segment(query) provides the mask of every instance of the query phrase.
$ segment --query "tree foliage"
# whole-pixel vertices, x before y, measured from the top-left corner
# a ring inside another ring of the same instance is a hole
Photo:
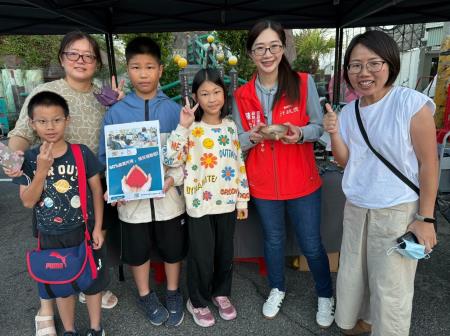
[[[335,47],[335,42],[334,38],[327,38],[323,29],[303,29],[296,35],[294,35],[294,41],[297,52],[297,58],[294,62],[293,66],[296,71],[306,71],[311,73],[315,73],[318,71],[319,63],[319,56],[329,53],[328,52]]]
[[[140,36],[144,36],[152,38],[160,47],[162,60],[164,63],[171,58],[172,52],[172,46],[174,39],[173,33],[167,32],[163,32],[161,33],[143,33],[123,34],[119,35],[120,39],[124,42],[125,46],[129,42],[136,37]]]
[[[254,64],[248,55],[246,50],[247,30],[235,30],[233,31],[218,31],[217,34],[220,41],[230,50],[232,54],[238,58],[238,62],[236,66],[236,70],[238,71],[238,76],[248,81],[252,76],[256,68],[255,68]],[[228,73],[230,67],[225,63],[225,72]]]
[[[60,42],[62,37],[57,35],[47,35],[43,36],[29,35],[13,35],[11,36],[0,36],[0,56],[14,55],[19,57],[23,60],[21,66],[21,67],[29,69],[46,67],[51,63],[57,60],[57,54]]]
[[[125,45],[129,42],[136,37],[140,36],[144,36],[152,38],[160,47],[161,51],[161,60],[164,65],[164,69],[162,77],[160,81],[161,85],[164,85],[178,80],[178,67],[173,63],[172,59],[172,55],[174,36],[171,32],[163,32],[161,33],[143,33],[123,34],[119,35],[119,38]],[[179,94],[179,88],[172,88],[174,89],[167,90],[166,93],[169,97],[175,96]]]

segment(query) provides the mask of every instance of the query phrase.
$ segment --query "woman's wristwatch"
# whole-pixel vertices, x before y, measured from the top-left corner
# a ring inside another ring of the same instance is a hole
[[[436,219],[435,218],[425,217],[421,215],[418,212],[417,214],[416,212],[415,217],[416,220],[424,222],[429,223],[435,224],[436,223]]]

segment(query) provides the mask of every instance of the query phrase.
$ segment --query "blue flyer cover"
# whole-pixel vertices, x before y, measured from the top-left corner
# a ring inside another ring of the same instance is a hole
[[[120,200],[136,200],[164,196],[163,190],[164,176],[162,161],[162,155],[160,139],[159,120],[111,125],[105,126],[106,162],[107,168],[106,168],[108,192],[108,203]]]

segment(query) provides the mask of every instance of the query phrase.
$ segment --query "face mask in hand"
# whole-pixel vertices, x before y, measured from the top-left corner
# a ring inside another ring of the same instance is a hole
[[[103,86],[101,90],[95,90],[94,95],[99,102],[104,106],[110,106],[117,102],[118,101],[117,99],[119,95],[116,91],[112,90],[109,86]]]
[[[431,250],[429,253],[425,253],[425,246],[418,243],[416,236],[412,232],[408,232],[397,239],[398,244],[392,247],[387,251],[387,255],[389,255],[396,251],[405,257],[416,260],[422,259],[426,259],[430,258]]]

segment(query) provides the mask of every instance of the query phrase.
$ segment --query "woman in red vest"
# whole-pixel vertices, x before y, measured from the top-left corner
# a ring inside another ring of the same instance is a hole
[[[284,274],[285,254],[285,215],[286,211],[295,229],[298,242],[312,272],[318,297],[318,310],[315,321],[323,328],[329,327],[334,321],[334,304],[332,284],[327,255],[321,241],[320,230],[321,195],[321,181],[316,167],[313,149],[313,143],[323,134],[322,113],[316,88],[313,79],[307,73],[297,73],[292,70],[284,54],[286,38],[282,26],[278,23],[270,21],[260,21],[248,32],[247,50],[257,69],[256,73],[250,81],[236,90],[234,97],[233,116],[238,127],[239,137],[243,151],[247,152],[246,166],[252,200],[260,216],[264,235],[264,251],[271,291],[267,300],[263,306],[263,315],[267,318],[274,318],[280,309],[286,291]],[[272,124],[283,124],[289,127],[287,134],[278,140],[266,140],[260,133],[261,127]]]

